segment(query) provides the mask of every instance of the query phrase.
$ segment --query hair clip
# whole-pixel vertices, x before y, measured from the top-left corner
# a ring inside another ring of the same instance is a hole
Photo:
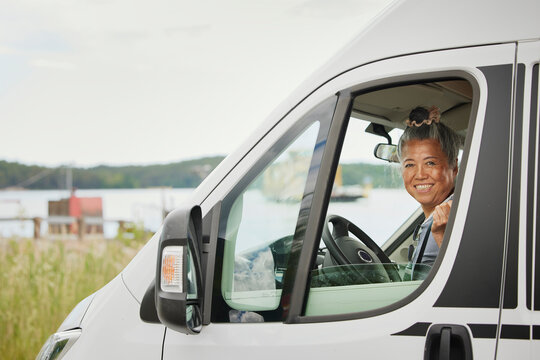
[[[418,123],[417,121],[408,119],[406,121],[406,125],[410,127],[414,126],[419,127],[423,125],[423,124],[430,125],[434,122],[435,123],[439,123],[440,121],[440,111],[438,107],[434,106],[433,106],[427,111],[429,112],[428,116],[429,117]]]

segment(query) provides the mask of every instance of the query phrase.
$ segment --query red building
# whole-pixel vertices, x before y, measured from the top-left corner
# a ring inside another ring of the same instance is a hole
[[[78,197],[72,194],[70,198],[53,201],[48,201],[49,225],[49,234],[55,234],[69,233],[76,234],[103,234],[103,209],[101,197]]]

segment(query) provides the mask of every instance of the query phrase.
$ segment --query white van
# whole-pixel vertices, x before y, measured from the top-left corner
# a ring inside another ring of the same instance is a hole
[[[239,150],[227,157],[193,194],[191,200],[168,216],[163,226],[117,278],[78,305],[44,347],[38,359],[289,359],[338,359],[367,357],[382,359],[532,359],[540,355],[540,253],[538,212],[540,183],[539,120],[540,1],[536,0],[494,1],[483,0],[399,0],[282,104]],[[452,208],[444,240],[435,263],[418,278],[407,278],[408,253],[416,226],[422,222],[422,212],[401,185],[400,168],[373,156],[376,144],[396,144],[410,110],[417,105],[440,107],[443,122],[465,137]]]

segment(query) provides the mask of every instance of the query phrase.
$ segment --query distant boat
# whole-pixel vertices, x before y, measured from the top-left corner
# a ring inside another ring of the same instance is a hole
[[[342,166],[338,165],[334,182],[334,184],[331,195],[331,201],[344,202],[352,202],[360,198],[368,197],[370,191],[373,185],[369,184],[363,186],[359,185],[354,185],[344,186],[343,183],[342,170]]]

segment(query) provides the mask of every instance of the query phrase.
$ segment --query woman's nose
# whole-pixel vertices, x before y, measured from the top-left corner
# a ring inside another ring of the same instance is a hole
[[[425,178],[427,175],[425,170],[423,166],[417,166],[415,177],[421,179]]]

